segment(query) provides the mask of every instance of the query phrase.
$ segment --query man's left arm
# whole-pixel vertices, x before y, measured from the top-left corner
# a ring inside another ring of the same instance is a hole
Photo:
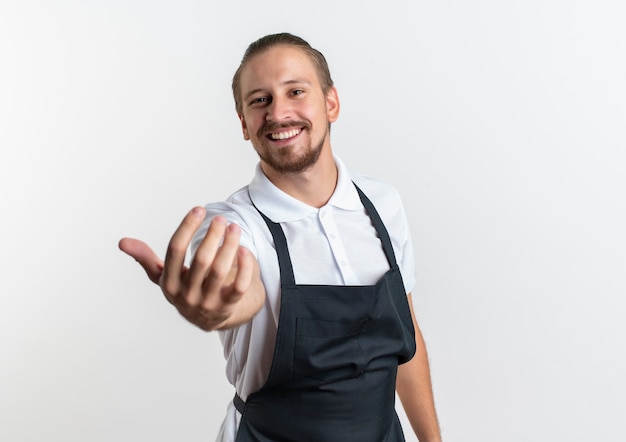
[[[441,435],[435,408],[427,353],[424,341],[413,311],[411,293],[407,297],[415,330],[416,352],[413,358],[408,362],[399,366],[396,385],[397,392],[410,423],[420,442],[441,442]]]

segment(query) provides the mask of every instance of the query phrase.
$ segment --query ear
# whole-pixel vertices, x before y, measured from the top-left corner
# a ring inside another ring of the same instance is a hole
[[[241,114],[238,113],[238,117],[240,121],[242,128],[243,136],[244,140],[249,141],[250,139],[249,133],[247,127],[247,125],[244,118]]]
[[[327,115],[329,123],[335,122],[338,118],[340,109],[340,104],[337,91],[335,87],[332,87],[326,94],[326,101]]]

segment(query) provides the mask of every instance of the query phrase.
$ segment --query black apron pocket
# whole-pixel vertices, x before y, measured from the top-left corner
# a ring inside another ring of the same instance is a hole
[[[366,360],[360,345],[359,338],[369,320],[349,321],[339,321],[305,318],[296,318],[296,337],[294,353],[294,368],[293,379],[307,377],[327,381],[334,381],[358,377],[366,367]]]

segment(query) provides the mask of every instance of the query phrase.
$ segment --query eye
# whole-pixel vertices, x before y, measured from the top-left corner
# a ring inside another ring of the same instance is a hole
[[[265,96],[261,96],[259,97],[253,98],[250,103],[250,105],[254,106],[257,105],[263,105],[268,103],[271,101],[270,97]]]
[[[304,93],[304,90],[298,89],[296,89],[292,91],[291,94],[295,96],[300,95]]]

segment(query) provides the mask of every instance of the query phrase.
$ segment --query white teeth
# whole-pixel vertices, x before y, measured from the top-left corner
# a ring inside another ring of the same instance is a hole
[[[271,138],[274,140],[282,140],[294,137],[299,134],[301,130],[299,129],[292,129],[291,131],[285,132],[274,133],[270,134]]]

